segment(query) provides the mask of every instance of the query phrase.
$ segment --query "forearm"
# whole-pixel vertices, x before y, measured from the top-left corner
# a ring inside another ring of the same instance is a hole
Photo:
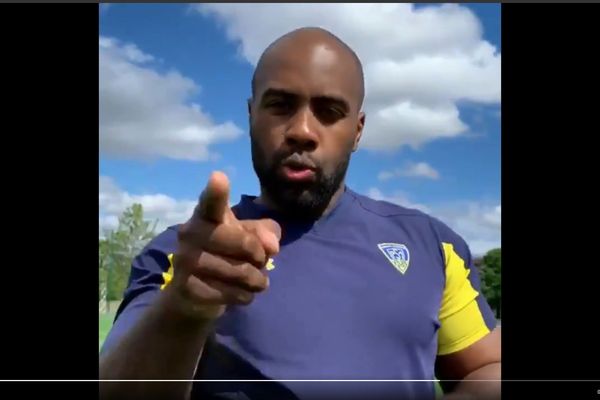
[[[448,395],[444,396],[444,400],[499,400],[501,397],[501,362],[486,365],[476,370],[464,377],[462,381],[458,383]]]
[[[131,330],[111,349],[100,358],[100,380],[168,380],[172,379],[189,380],[193,378],[205,342],[211,326],[211,322],[195,320],[186,317],[173,307],[173,303],[169,299],[169,293],[162,293],[157,301]],[[164,383],[156,382],[100,382],[100,399],[125,398],[160,398],[187,399],[191,389],[191,382]]]

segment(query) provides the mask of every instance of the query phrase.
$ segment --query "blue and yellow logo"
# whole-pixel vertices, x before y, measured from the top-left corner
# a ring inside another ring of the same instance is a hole
[[[167,271],[162,273],[163,284],[161,285],[160,289],[163,290],[171,281],[173,277],[173,259],[174,255],[175,254],[172,253],[168,254],[168,256],[169,266]],[[265,266],[267,271],[271,271],[271,270],[275,269],[274,259],[270,258],[269,259]]]
[[[162,290],[170,283],[173,277],[173,259],[174,255],[175,254],[172,253],[168,254],[169,267],[167,271],[162,273],[163,283],[160,288]]]
[[[379,243],[378,247],[389,261],[400,273],[405,274],[409,266],[410,258],[410,254],[408,248],[404,244],[392,243]]]

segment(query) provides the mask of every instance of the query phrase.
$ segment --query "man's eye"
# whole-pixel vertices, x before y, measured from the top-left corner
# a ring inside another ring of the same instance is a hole
[[[266,107],[271,109],[275,111],[276,113],[280,113],[289,112],[291,109],[292,105],[289,101],[279,100],[275,100],[267,102]]]
[[[338,108],[334,107],[323,107],[318,110],[318,114],[320,118],[326,123],[333,123],[345,117],[345,112],[344,112]]]
[[[343,118],[345,115],[345,113],[341,110],[339,108],[331,107],[333,108],[329,108],[328,111],[330,114],[335,116],[339,118]]]

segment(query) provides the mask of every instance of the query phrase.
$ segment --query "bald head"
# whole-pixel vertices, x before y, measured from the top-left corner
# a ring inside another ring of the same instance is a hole
[[[299,59],[307,62],[315,62],[341,64],[346,73],[345,78],[349,80],[351,85],[355,86],[356,90],[358,109],[362,107],[364,96],[364,76],[361,62],[355,52],[339,38],[325,29],[312,27],[298,28],[282,36],[269,45],[262,54],[258,62],[252,78],[252,96],[256,96],[257,88],[279,64],[285,63],[285,59],[294,58],[297,63]]]
[[[256,68],[252,84],[253,93],[248,105],[253,165],[261,185],[261,198],[291,218],[319,218],[343,192],[345,176],[352,152],[357,149],[364,125],[365,115],[361,110],[364,93],[364,81],[360,61],[352,49],[330,32],[317,28],[303,28],[291,32],[276,40],[263,53]]]

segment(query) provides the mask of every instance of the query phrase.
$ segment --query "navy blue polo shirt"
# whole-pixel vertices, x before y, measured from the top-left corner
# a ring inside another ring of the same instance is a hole
[[[403,399],[434,399],[434,371],[435,357],[462,350],[488,334],[497,325],[493,313],[480,291],[480,281],[468,247],[463,239],[440,221],[422,212],[366,197],[346,188],[333,210],[316,223],[306,224],[293,223],[255,203],[253,196],[244,196],[232,210],[239,219],[274,218],[283,227],[280,251],[267,265],[271,285],[248,306],[231,306],[217,322],[214,333],[206,344],[195,378],[199,380],[279,380],[272,384],[250,384],[246,382],[195,382],[191,398],[282,399],[305,399],[335,393],[341,398],[362,398],[376,394],[394,395]],[[103,350],[113,345],[135,322],[169,282],[173,271],[172,258],[177,246],[177,225],[157,235],[134,260],[128,286]],[[302,382],[296,380],[401,380],[414,381],[382,384],[325,382]]]

